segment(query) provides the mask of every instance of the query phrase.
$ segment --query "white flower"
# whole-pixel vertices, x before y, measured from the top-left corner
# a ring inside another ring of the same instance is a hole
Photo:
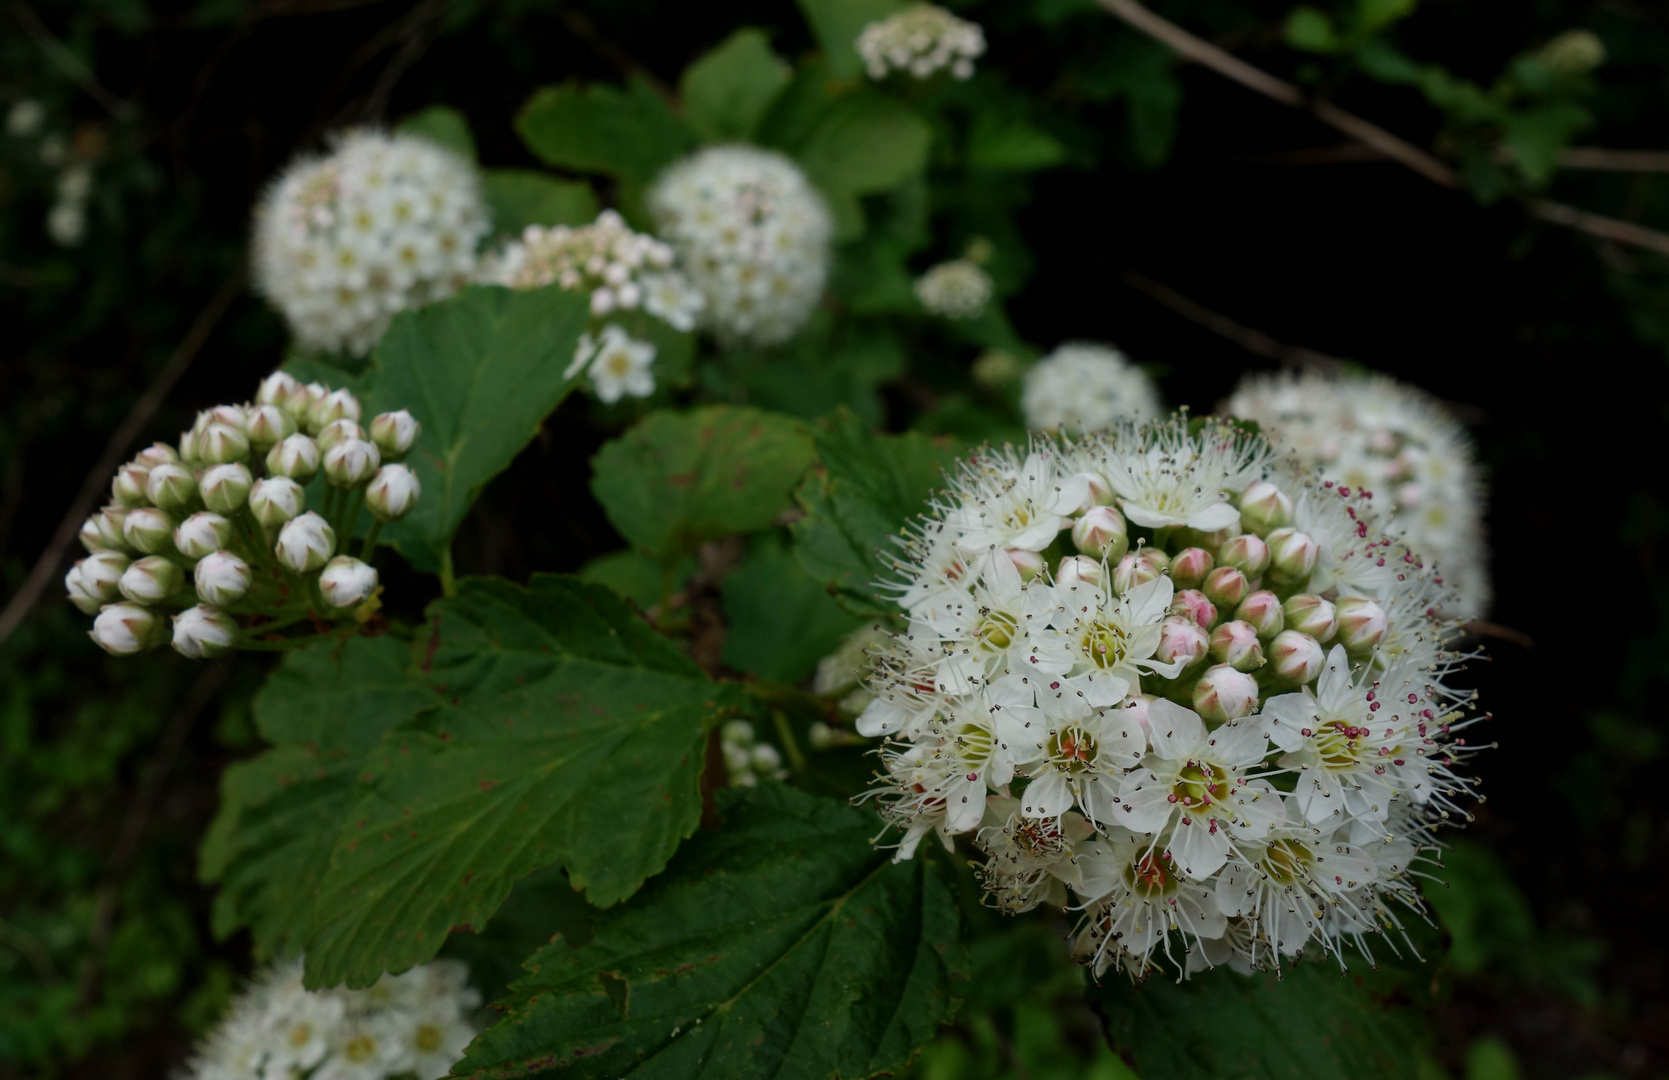
[[[212,658],[231,648],[237,638],[238,628],[232,617],[217,608],[198,604],[173,617],[172,647],[180,654],[192,659]]]
[[[1056,817],[1041,818],[1023,813],[1016,798],[996,795],[987,797],[984,823],[975,840],[990,857],[981,868],[981,881],[995,906],[1012,915],[1046,902],[1060,907],[1068,901],[1066,886],[1081,884],[1082,876],[1076,857],[1078,846],[1095,835],[1094,827],[1080,815],[1069,812]]]
[[[802,327],[821,296],[827,272],[832,219],[824,201],[796,164],[777,152],[742,146],[709,147],[670,167],[656,182],[647,200],[659,232],[677,253],[680,266],[705,300],[700,321],[726,342],[767,345],[786,340]]]
[[[1254,931],[1247,958],[1254,967],[1269,962],[1278,965],[1281,956],[1298,957],[1308,942],[1317,939],[1325,952],[1337,952],[1336,936],[1325,929],[1329,909],[1350,902],[1351,894],[1374,881],[1375,863],[1352,845],[1333,840],[1330,833],[1296,822],[1275,827],[1260,841],[1246,843],[1215,882],[1215,904],[1224,915],[1249,919]],[[1297,820],[1302,815],[1295,811],[1290,817]]]
[[[978,316],[992,296],[993,284],[990,277],[979,265],[968,259],[955,259],[935,265],[914,282],[913,288],[918,300],[929,313],[952,319],[963,319]]]
[[[285,316],[298,340],[308,348],[367,355],[396,312],[450,295],[475,274],[475,249],[489,226],[475,169],[446,149],[416,137],[360,129],[341,135],[328,157],[297,160],[269,189],[255,214],[254,269],[258,288]]]
[[[340,554],[329,561],[321,572],[319,580],[320,591],[326,602],[337,608],[347,608],[356,606],[368,598],[377,587],[378,575],[376,569],[357,559]]]
[[[1185,526],[1207,533],[1234,526],[1240,515],[1231,498],[1260,476],[1270,455],[1267,445],[1228,426],[1209,423],[1197,436],[1175,424],[1146,429],[1148,435],[1141,450],[1082,454],[1082,458],[1109,481],[1127,518],[1134,524],[1148,528]]]
[[[90,635],[96,643],[113,655],[131,655],[153,647],[157,644],[161,626],[159,617],[147,607],[132,603],[107,604],[96,618]]]
[[[247,593],[251,580],[250,568],[242,558],[229,551],[218,551],[203,557],[194,567],[194,582],[198,596],[204,603],[215,606],[228,606],[237,602]]]
[[[1145,973],[1156,948],[1169,954],[1174,940],[1185,951],[1190,941],[1220,937],[1228,921],[1219,909],[1210,884],[1192,881],[1177,871],[1171,860],[1150,842],[1116,826],[1103,831],[1103,838],[1084,845],[1078,855],[1081,882],[1073,890],[1089,901],[1074,944],[1074,951],[1087,960],[1097,977],[1114,962],[1129,963],[1137,976]]]
[[[946,523],[961,533],[956,542],[960,550],[972,554],[996,547],[1040,551],[1050,543],[1088,496],[1088,481],[1080,475],[1064,472],[1058,453],[1039,448],[1020,461],[1012,451],[996,452],[964,464],[954,492],[960,504],[946,516]]]
[[[959,18],[943,8],[927,4],[918,4],[885,19],[867,24],[856,40],[855,46],[871,78],[881,79],[896,70],[921,80],[947,67],[957,79],[966,79],[973,74],[973,61],[985,52],[986,44],[982,29],[976,24]]]
[[[654,344],[632,338],[616,324],[609,324],[603,328],[599,345],[589,368],[594,390],[599,400],[610,405],[624,396],[645,397],[653,392],[654,380],[651,369],[656,353]]]
[[[1082,433],[1108,428],[1121,421],[1149,422],[1163,412],[1158,393],[1149,377],[1115,348],[1092,343],[1065,343],[1025,372],[1021,404],[1028,428]]]

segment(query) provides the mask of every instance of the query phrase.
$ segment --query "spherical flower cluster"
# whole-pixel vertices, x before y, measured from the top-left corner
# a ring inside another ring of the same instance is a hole
[[[397,976],[386,975],[369,988],[308,991],[302,985],[302,961],[294,960],[265,971],[234,1003],[230,1011],[199,1048],[185,1075],[190,1080],[373,1080],[396,1076],[428,1080],[447,1076],[476,1033],[469,1014],[481,1004],[481,996],[469,986],[466,965],[446,959],[415,967]]]
[[[1163,409],[1157,389],[1150,378],[1114,347],[1091,343],[1069,343],[1060,346],[1025,372],[1021,404],[1028,428],[1039,430],[1061,430],[1071,433],[1094,432],[1127,420],[1146,421],[1158,417]]]
[[[79,537],[89,553],[64,578],[70,601],[95,619],[91,635],[99,645],[117,656],[138,653],[170,641],[177,652],[192,658],[210,658],[235,647],[269,648],[275,635],[295,624],[350,620],[377,589],[377,572],[368,564],[383,523],[408,514],[421,492],[416,474],[397,460],[411,451],[420,425],[404,410],[379,415],[362,429],[360,403],[351,393],[276,372],[263,381],[253,403],[219,406],[201,413],[175,448],[158,442],[118,470],[112,482],[112,502],[83,524]],[[364,508],[374,520],[356,558],[345,554]],[[307,510],[307,485],[317,474],[323,477],[320,513]],[[183,609],[168,623],[163,616],[167,608]]]
[[[974,261],[963,258],[936,264],[914,282],[913,288],[918,300],[928,312],[950,319],[972,318],[981,313],[992,296],[993,284],[989,275]]]
[[[780,154],[743,145],[707,148],[672,166],[657,181],[648,198],[659,231],[678,255],[679,264],[706,300],[702,323],[727,342],[766,346],[786,340],[802,327],[822,294],[827,273],[832,221],[827,205],[796,164]]]
[[[1445,650],[1449,628],[1433,614],[1442,594],[1413,553],[1382,537],[1366,494],[1278,468],[1268,443],[1223,421],[1180,418],[1140,428],[1128,424],[1069,445],[1040,440],[1028,454],[986,449],[969,458],[903,544],[892,585],[909,626],[872,659],[868,682],[875,699],[857,722],[861,734],[885,737],[878,782],[869,794],[901,835],[897,857],[909,858],[925,835],[964,836],[987,855],[979,873],[990,904],[1013,913],[1047,902],[1081,912],[1073,948],[1098,974],[1115,965],[1140,978],[1165,959],[1177,970],[1225,962],[1248,968],[1276,967],[1298,955],[1331,954],[1401,923],[1391,901],[1419,910],[1411,865],[1472,789],[1457,772],[1471,697],[1444,684],[1462,658]]]
[[[1487,614],[1492,594],[1483,524],[1484,486],[1470,436],[1441,406],[1422,392],[1383,376],[1330,376],[1316,372],[1245,377],[1225,406],[1229,414],[1258,422],[1282,449],[1294,452],[1303,466],[1318,467],[1328,477],[1348,487],[1368,491],[1389,504],[1394,527],[1404,532],[1407,543],[1438,569],[1452,596],[1450,612],[1471,619]]]
[[[589,368],[594,390],[600,399],[609,404],[626,395],[642,397],[653,392],[654,345],[632,336],[628,324],[642,332],[642,312],[659,319],[680,331],[691,331],[705,302],[700,292],[674,267],[671,247],[629,228],[618,213],[605,209],[593,224],[577,228],[530,226],[499,254],[484,260],[480,277],[487,282],[523,289],[554,285],[588,295],[593,323],[580,342],[567,376],[572,377]]]
[[[476,248],[488,228],[488,215],[474,168],[458,156],[423,139],[360,129],[343,135],[329,156],[297,160],[269,189],[257,210],[254,231],[254,270],[257,287],[285,317],[297,339],[307,348],[368,354],[396,312],[451,295],[469,281],[476,267]]]
[[[893,70],[907,73],[918,79],[926,78],[948,67],[957,79],[967,79],[974,73],[974,60],[984,53],[986,44],[982,29],[977,24],[959,18],[943,8],[928,4],[919,4],[890,17],[867,24],[855,42],[871,79],[883,79]]]
[[[754,726],[746,720],[737,719],[726,722],[721,731],[721,750],[725,762],[729,783],[734,786],[755,786],[761,778],[786,779],[789,773],[783,768],[781,755],[773,745],[758,741]]]

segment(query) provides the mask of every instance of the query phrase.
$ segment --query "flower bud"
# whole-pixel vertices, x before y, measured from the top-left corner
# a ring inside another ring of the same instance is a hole
[[[1078,582],[1083,582],[1089,585],[1100,586],[1104,576],[1103,564],[1083,555],[1063,557],[1059,564],[1055,578],[1057,585],[1068,585]]]
[[[1024,581],[1029,581],[1036,577],[1043,569],[1045,564],[1041,556],[1035,552],[1022,550],[1006,550],[1007,555]]]
[[[1079,508],[1080,512],[1094,506],[1110,506],[1114,501],[1115,493],[1106,478],[1100,472],[1088,471],[1077,474],[1075,478],[1083,480],[1086,485],[1087,493],[1085,502]]]
[[[1287,686],[1304,686],[1319,677],[1325,660],[1323,649],[1315,638],[1299,631],[1289,629],[1277,634],[1271,643],[1268,653],[1269,662],[1263,673],[1279,684]]]
[[[1276,583],[1291,583],[1305,581],[1314,569],[1319,553],[1319,546],[1313,537],[1288,527],[1273,530],[1267,537],[1270,556],[1269,575]]]
[[[351,488],[367,483],[380,466],[380,454],[374,443],[361,439],[348,439],[329,449],[324,456],[323,467],[327,480],[333,485],[340,488]]]
[[[1210,636],[1210,651],[1212,658],[1241,672],[1251,672],[1263,666],[1265,662],[1263,651],[1255,630],[1250,624],[1236,620],[1223,623],[1214,629]]]
[[[254,400],[259,404],[282,405],[290,396],[303,388],[299,381],[284,371],[275,371],[262,380]]]
[[[304,484],[315,475],[320,464],[320,450],[314,439],[300,433],[291,435],[270,449],[266,458],[266,467],[270,475],[287,477]]]
[[[1218,616],[1217,607],[1199,590],[1190,589],[1179,592],[1174,595],[1170,610],[1172,614],[1191,618],[1202,630],[1208,630],[1216,623]]]
[[[1242,494],[1239,501],[1243,524],[1247,531],[1266,538],[1271,531],[1286,526],[1292,520],[1293,506],[1292,500],[1274,484],[1267,481],[1259,481],[1249,486]]]
[[[197,451],[197,434],[193,431],[186,431],[181,434],[179,441],[179,454],[182,464],[193,465],[201,464]]]
[[[1222,566],[1231,566],[1239,570],[1249,578],[1258,578],[1269,566],[1270,554],[1267,544],[1254,534],[1240,534],[1229,539],[1218,549],[1217,563]]]
[[[1192,700],[1194,711],[1209,723],[1223,723],[1249,714],[1257,707],[1259,700],[1257,684],[1252,677],[1225,664],[1220,664],[1207,669],[1193,689]]]
[[[361,415],[361,405],[352,393],[343,388],[328,392],[311,404],[307,416],[307,429],[312,432],[319,432],[335,420],[346,418],[357,422]]]
[[[119,467],[112,481],[112,499],[118,505],[129,508],[145,506],[149,504],[146,488],[149,470],[135,463],[131,462]]]
[[[1204,548],[1207,552],[1215,552],[1231,538],[1242,531],[1237,518],[1233,523],[1221,529],[1207,532],[1190,528],[1179,529],[1173,536],[1173,540],[1180,545]]]
[[[191,659],[208,659],[219,655],[231,648],[238,634],[237,622],[224,611],[205,605],[196,605],[173,617],[172,647],[180,654]]]
[[[1114,570],[1114,591],[1121,596],[1130,589],[1158,578],[1169,568],[1169,558],[1156,548],[1144,548],[1137,552],[1132,552],[1119,559]]]
[[[207,424],[219,423],[246,434],[250,418],[248,412],[240,405],[219,405],[208,410],[202,415],[208,419],[203,429],[206,430]]]
[[[205,463],[220,464],[242,461],[249,457],[250,443],[248,435],[242,430],[225,423],[216,421],[211,423],[196,437],[196,456]]]
[[[1222,610],[1229,611],[1237,607],[1252,591],[1252,585],[1242,571],[1232,566],[1219,566],[1208,575],[1202,590],[1208,598]]]
[[[174,544],[179,553],[189,559],[198,560],[229,545],[236,533],[230,520],[216,513],[204,511],[191,515],[176,528],[174,534]]]
[[[1117,707],[1123,711],[1121,715],[1133,720],[1139,725],[1145,737],[1151,734],[1151,722],[1148,709],[1158,698],[1153,695],[1137,693],[1129,696]]]
[[[1073,525],[1071,532],[1073,544],[1082,553],[1110,561],[1117,561],[1127,552],[1129,543],[1126,523],[1119,511],[1108,506],[1095,506],[1084,512]]]
[[[321,382],[302,385],[298,383],[290,390],[283,402],[275,402],[295,419],[300,429],[307,428],[312,407],[330,392]]]
[[[64,581],[71,592],[71,599],[87,614],[95,614],[102,604],[118,601],[121,597],[120,580],[130,564],[128,557],[117,552],[99,551],[76,563],[69,574],[76,578],[81,594],[94,602],[91,611],[76,598],[76,586],[72,585],[70,575]]]
[[[194,473],[183,465],[175,463],[165,463],[151,469],[147,480],[146,493],[150,501],[158,507],[167,510],[176,510],[184,507],[197,497],[197,482]]]
[[[421,432],[421,425],[407,410],[379,414],[373,419],[370,426],[371,439],[376,444],[384,459],[392,461],[398,460],[410,451]]]
[[[246,561],[229,551],[218,551],[208,555],[199,561],[194,569],[194,583],[198,597],[207,604],[224,607],[236,604],[248,591],[251,581],[251,571]]]
[[[151,555],[134,561],[121,576],[119,586],[122,595],[134,603],[152,605],[160,603],[178,591],[183,581],[183,575],[180,568],[163,556]]]
[[[1169,664],[1182,660],[1185,668],[1205,657],[1209,647],[1209,637],[1190,616],[1172,615],[1163,620],[1160,631],[1160,640],[1155,652],[1155,657],[1160,663]]]
[[[90,553],[107,550],[99,528],[98,519],[96,515],[85,520],[78,533],[78,538],[84,549]]]
[[[782,759],[780,753],[775,747],[767,743],[757,743],[749,751],[749,764],[755,772],[767,775],[773,774],[782,767]]]
[[[321,573],[319,583],[321,592],[326,602],[337,608],[354,607],[370,597],[378,583],[378,574],[374,568],[357,559],[344,555],[331,558]]]
[[[171,546],[174,522],[170,515],[156,508],[143,507],[127,511],[122,525],[123,535],[130,547],[145,554],[155,554],[166,550]]]
[[[1173,581],[1178,588],[1198,588],[1214,568],[1213,556],[1203,548],[1191,547],[1182,550],[1172,559],[1171,574]]]
[[[1352,656],[1361,656],[1371,652],[1384,638],[1388,630],[1388,619],[1383,607],[1373,599],[1357,596],[1339,597],[1335,605],[1338,628],[1338,640]]]
[[[127,540],[124,528],[128,510],[110,504],[89,520],[95,524],[103,549],[130,553],[133,549],[131,543]]]
[[[85,579],[82,562],[76,562],[66,574],[63,581],[67,597],[83,614],[96,615],[106,602],[92,592]]]
[[[132,655],[159,645],[163,627],[160,618],[148,608],[137,604],[119,603],[105,606],[96,619],[90,635],[97,644],[113,655]]]
[[[331,422],[319,431],[315,439],[321,455],[340,443],[352,439],[365,440],[365,433],[357,421],[345,418]]]
[[[280,442],[296,433],[296,424],[291,416],[276,405],[264,404],[255,407],[250,416],[248,427],[248,438],[252,451],[257,454],[264,454]]]
[[[257,482],[250,491],[248,501],[251,512],[259,523],[269,528],[282,525],[296,517],[305,508],[305,493],[300,485],[287,477],[279,476],[267,478]]]
[[[313,512],[307,512],[285,523],[279,533],[275,547],[275,552],[281,564],[297,574],[310,573],[323,567],[335,551],[335,533],[324,518]]]
[[[246,502],[253,484],[253,479],[248,468],[240,463],[213,466],[204,471],[199,480],[199,492],[207,508],[212,511],[229,515],[237,512]]]
[[[388,522],[404,517],[416,503],[421,493],[421,486],[416,475],[408,466],[401,464],[385,465],[377,471],[366,491],[366,505],[379,521]]]
[[[1272,591],[1260,590],[1249,594],[1235,610],[1235,618],[1251,625],[1261,640],[1269,640],[1286,628],[1284,613],[1280,600]]]
[[[1338,630],[1336,611],[1333,603],[1313,594],[1297,594],[1287,599],[1283,605],[1283,613],[1287,629],[1304,633],[1323,643],[1332,639]]]
[[[135,464],[147,469],[153,469],[160,465],[167,464],[178,464],[181,460],[173,448],[163,443],[155,443],[138,453],[135,459]]]

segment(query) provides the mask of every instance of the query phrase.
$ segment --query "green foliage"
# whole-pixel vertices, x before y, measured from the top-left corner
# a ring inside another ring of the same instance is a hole
[[[820,582],[810,577],[777,534],[760,537],[746,561],[728,576],[724,584],[724,601],[728,624],[723,653],[723,661],[734,669],[788,682],[796,682],[810,675],[820,659],[834,651],[844,637],[862,623],[834,600]]]
[[[790,81],[790,69],[771,49],[765,33],[755,29],[736,30],[725,42],[690,65],[680,79],[680,95],[689,125],[701,139],[710,142],[749,141],[771,105]]]
[[[578,948],[559,937],[527,962],[529,975],[513,985],[502,1019],[478,1039],[454,1074],[482,1078],[532,1075],[558,1068],[575,1077],[646,1077],[783,1078],[862,1077],[903,1064],[953,1011],[953,976],[964,970],[953,897],[932,859],[896,864],[872,847],[873,817],[860,809],[770,784],[723,793],[719,805],[726,826],[693,838],[666,871],[627,907],[594,917],[591,940]]]
[[[457,154],[473,164],[477,159],[477,149],[466,118],[457,110],[451,107],[435,105],[402,119],[395,127],[399,133],[424,138]]]
[[[584,172],[599,173],[647,185],[661,169],[694,146],[692,133],[642,78],[632,78],[624,90],[596,85],[582,87],[572,84],[542,88],[530,98],[515,121],[517,129],[529,149],[547,164]]]
[[[491,209],[494,232],[516,236],[528,225],[584,225],[595,219],[599,209],[596,197],[590,186],[583,182],[558,180],[536,170],[513,169],[489,169],[482,172],[484,193]]]
[[[855,46],[857,38],[868,23],[886,18],[908,6],[901,0],[798,0],[798,5],[816,36],[827,64],[830,77],[839,80],[853,80],[863,74],[863,65]]]

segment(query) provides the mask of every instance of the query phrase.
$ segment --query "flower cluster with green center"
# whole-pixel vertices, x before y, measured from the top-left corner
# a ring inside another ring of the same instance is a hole
[[[480,994],[469,986],[467,966],[447,959],[413,968],[397,976],[386,975],[367,989],[306,990],[302,983],[302,961],[294,960],[265,971],[233,1004],[229,1012],[200,1047],[185,1076],[190,1080],[381,1080],[397,1076],[426,1080],[447,1076],[476,1033],[469,1014],[481,1004]]]
[[[277,372],[262,382],[254,403],[219,406],[201,413],[176,447],[157,443],[120,468],[112,482],[112,502],[84,523],[79,536],[88,553],[64,578],[70,601],[95,619],[91,637],[113,655],[131,655],[171,642],[175,650],[190,658],[211,658],[234,648],[288,648],[283,632],[300,623],[320,632],[373,613],[379,576],[369,562],[383,525],[408,514],[421,495],[417,474],[400,462],[418,438],[420,425],[406,410],[380,414],[361,427],[361,404],[353,394]],[[347,553],[365,510],[372,520],[356,558]],[[318,511],[308,510],[308,484],[317,477]]]
[[[1142,978],[1164,958],[1182,973],[1220,963],[1261,970],[1305,954],[1339,955],[1348,941],[1370,956],[1368,936],[1401,927],[1395,905],[1421,912],[1412,863],[1432,850],[1438,824],[1468,817],[1456,804],[1473,794],[1457,765],[1466,755],[1472,696],[1445,683],[1465,658],[1450,650],[1455,628],[1437,616],[1444,591],[1414,552],[1384,535],[1368,494],[1280,465],[1266,440],[1229,422],[1180,417],[1143,426],[1128,424],[1073,442],[1039,438],[1027,452],[985,448],[966,460],[893,557],[895,594],[907,628],[869,653],[869,704],[856,723],[863,736],[885,737],[873,798],[899,834],[897,857],[911,858],[924,836],[965,837],[987,855],[980,872],[991,905],[1016,913],[1046,902],[1081,912],[1074,949],[1098,974],[1114,965]]]

